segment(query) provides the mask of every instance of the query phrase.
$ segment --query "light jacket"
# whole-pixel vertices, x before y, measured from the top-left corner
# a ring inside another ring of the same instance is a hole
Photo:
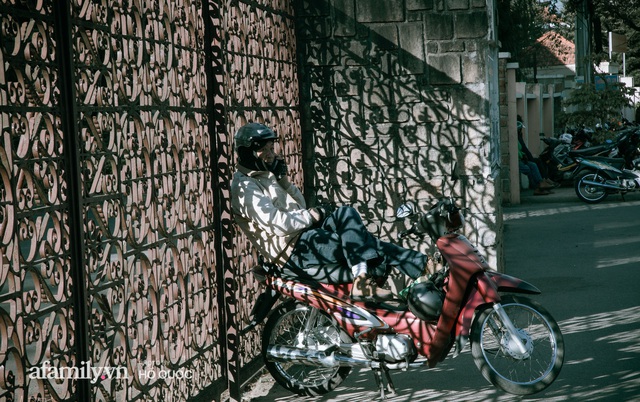
[[[306,206],[303,196],[297,187],[284,179],[278,182],[274,174],[267,171],[253,171],[238,165],[231,184],[232,208],[235,221],[261,255],[270,262],[281,265],[289,259],[296,242],[301,232],[311,227],[314,221]]]

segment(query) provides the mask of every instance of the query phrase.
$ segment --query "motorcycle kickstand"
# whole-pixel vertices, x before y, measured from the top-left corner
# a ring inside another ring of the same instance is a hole
[[[384,365],[380,367],[372,369],[374,373],[375,379],[379,389],[380,393],[381,400],[387,400],[386,391],[391,395],[395,395],[396,391],[390,376],[389,371]],[[383,372],[384,374],[384,379],[383,376]]]

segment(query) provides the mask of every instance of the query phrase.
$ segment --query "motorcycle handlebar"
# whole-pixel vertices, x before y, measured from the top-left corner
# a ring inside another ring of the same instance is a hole
[[[437,229],[442,225],[458,227],[462,225],[463,219],[458,213],[461,209],[455,203],[452,197],[439,199],[428,211],[419,214],[419,219],[415,220],[410,229],[402,231],[398,233],[398,239],[403,239],[409,235],[418,234],[428,234],[433,237],[435,233],[441,232]],[[446,220],[446,223],[442,221],[442,219]]]
[[[410,229],[403,231],[398,234],[398,238],[401,239],[402,239],[416,232],[416,228],[415,223]]]

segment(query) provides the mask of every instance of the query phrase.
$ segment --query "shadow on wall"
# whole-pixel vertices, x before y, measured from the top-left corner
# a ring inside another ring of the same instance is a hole
[[[354,3],[322,1],[296,3],[296,21],[300,67],[305,190],[311,204],[327,201],[353,205],[361,214],[374,234],[395,241],[397,232],[402,229],[393,216],[394,208],[406,200],[416,200],[422,208],[429,206],[435,198],[442,196],[445,177],[453,162],[457,162],[461,180],[454,191],[460,203],[469,209],[466,233],[494,265],[500,248],[497,239],[500,226],[494,179],[497,175],[499,137],[497,115],[491,114],[498,101],[491,81],[498,71],[489,63],[498,52],[486,39],[492,35],[488,15],[493,12],[484,6],[457,10],[435,9],[431,2],[407,2],[381,2],[358,0]],[[406,246],[419,247],[410,241]]]

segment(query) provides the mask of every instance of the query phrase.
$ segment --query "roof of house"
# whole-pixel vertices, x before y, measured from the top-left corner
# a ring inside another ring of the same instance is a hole
[[[552,31],[548,31],[536,40],[537,54],[537,63],[540,67],[564,65],[568,65],[575,64],[575,44],[556,32]]]

